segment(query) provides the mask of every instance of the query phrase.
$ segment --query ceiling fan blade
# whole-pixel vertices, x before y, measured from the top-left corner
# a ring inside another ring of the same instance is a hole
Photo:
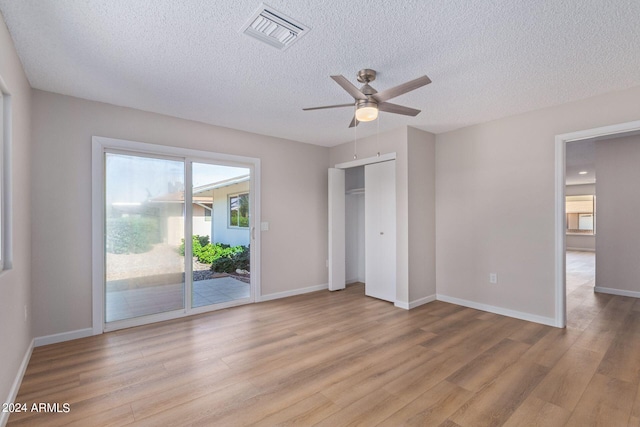
[[[349,126],[349,128],[355,127],[356,126],[360,123],[356,118],[355,116],[354,116]]]
[[[345,107],[354,107],[354,103],[349,103],[347,104],[342,104],[326,106],[316,107],[307,108],[303,108],[303,111],[306,111],[324,109],[336,108]]]
[[[400,114],[410,116],[416,116],[422,111],[419,110],[403,106],[387,102],[383,102],[378,104],[378,109],[381,111],[397,114]]]
[[[373,95],[372,96],[377,102],[381,103],[393,98],[421,87],[431,83],[430,78],[425,75],[418,78],[399,85],[389,89],[383,91]]]
[[[358,100],[365,100],[367,99],[366,95],[362,93],[359,89],[347,80],[344,76],[341,75],[331,76],[331,78],[335,81],[355,99]]]

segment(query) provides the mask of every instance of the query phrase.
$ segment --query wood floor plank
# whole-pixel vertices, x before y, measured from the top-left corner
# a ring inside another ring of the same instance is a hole
[[[439,383],[396,412],[379,424],[379,426],[384,426],[393,427],[401,425],[408,426],[424,426],[439,425],[444,421],[474,395],[473,393],[445,380]]]
[[[147,407],[144,413],[133,407],[135,422],[131,425],[152,427],[159,426],[175,426],[194,425],[200,421],[215,418],[221,413],[234,409],[239,410],[242,403],[251,396],[255,396],[258,392],[250,382],[235,382],[228,386],[193,399],[181,398],[182,403],[177,405],[166,405],[160,404],[155,407]],[[180,394],[174,394],[176,400],[180,399]]]
[[[640,418],[640,383],[637,390],[635,394],[635,399],[631,414],[631,416],[636,418]]]
[[[633,405],[634,394],[636,390],[636,385],[600,374],[595,374],[573,412],[566,425],[572,427],[597,426],[622,426],[627,425]]]
[[[404,349],[400,354],[391,355],[389,358],[387,355],[381,355],[381,359],[378,363],[371,365],[366,368],[360,368],[351,375],[342,380],[331,385],[323,389],[321,393],[332,401],[341,406],[345,406],[369,394],[371,390],[381,388],[398,377],[410,372],[440,354],[440,353],[426,349],[420,346],[414,346],[408,349]]]
[[[133,412],[129,404],[125,404],[114,408],[110,408],[82,419],[71,421],[65,425],[69,427],[85,427],[90,425],[103,427],[120,426],[132,423],[134,420]]]
[[[638,362],[640,351],[640,336],[631,333],[621,332],[616,335],[597,370],[598,373],[619,379],[627,382],[636,383],[640,382],[640,365]]]
[[[405,405],[405,403],[391,394],[381,390],[374,392],[351,404],[321,421],[316,425],[319,427],[334,427],[339,425],[360,426],[371,426],[377,424],[385,419]]]
[[[492,383],[485,387],[449,418],[462,426],[489,427],[503,424],[516,410],[535,388],[549,371],[546,367],[533,363],[527,362],[522,366],[512,366],[498,376]]]
[[[534,391],[533,395],[545,401],[567,410],[572,411],[589,383],[599,364],[603,356],[599,353],[577,347],[573,347],[565,353],[565,354],[542,381]]]
[[[495,377],[519,359],[530,347],[530,345],[508,339],[504,339],[483,353],[447,378],[447,380],[464,388],[474,392],[478,391],[495,379]]]
[[[353,424],[473,426],[492,425],[598,425],[637,425],[640,421],[640,304],[633,298],[594,293],[592,284],[582,275],[576,285],[567,278],[568,298],[574,307],[587,307],[593,318],[566,329],[557,329],[437,301],[407,311],[398,309],[391,304],[365,296],[363,285],[350,286],[340,292],[317,292],[138,327],[34,349],[16,401],[71,403],[70,414],[14,413],[9,418],[8,426],[33,425],[50,427],[72,425],[282,425],[303,426],[321,423],[334,426]]]
[[[507,420],[502,427],[561,427],[565,425],[572,412],[570,411],[540,399],[534,396],[529,396]]]
[[[565,329],[554,328],[548,331],[546,335],[538,340],[523,356],[524,359],[531,361],[543,366],[549,367],[553,367],[563,355],[576,341],[581,336],[581,332],[565,328]]]
[[[536,343],[551,331],[551,327],[545,325],[529,322],[524,322],[522,326],[515,332],[509,336],[512,340],[519,341],[532,345],[536,344]]]
[[[319,393],[315,394],[292,405],[270,414],[255,422],[247,425],[251,426],[270,427],[275,425],[284,427],[289,426],[293,427],[314,425],[330,416],[340,410],[341,408]]]

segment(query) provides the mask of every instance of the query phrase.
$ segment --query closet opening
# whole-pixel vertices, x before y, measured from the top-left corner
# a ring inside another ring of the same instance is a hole
[[[365,295],[395,303],[396,299],[396,229],[395,152],[387,155],[340,164],[329,170],[329,291],[344,289],[347,284],[365,283]]]

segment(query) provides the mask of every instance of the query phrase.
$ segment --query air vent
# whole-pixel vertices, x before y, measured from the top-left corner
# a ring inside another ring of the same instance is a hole
[[[258,9],[241,29],[240,31],[247,35],[253,37],[281,50],[285,50],[298,40],[309,31],[309,28],[289,17],[262,3]]]

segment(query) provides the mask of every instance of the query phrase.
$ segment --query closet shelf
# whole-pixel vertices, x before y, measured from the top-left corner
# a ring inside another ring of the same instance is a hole
[[[353,189],[350,189],[345,191],[346,196],[347,195],[364,194],[365,192],[365,188],[357,188]]]

